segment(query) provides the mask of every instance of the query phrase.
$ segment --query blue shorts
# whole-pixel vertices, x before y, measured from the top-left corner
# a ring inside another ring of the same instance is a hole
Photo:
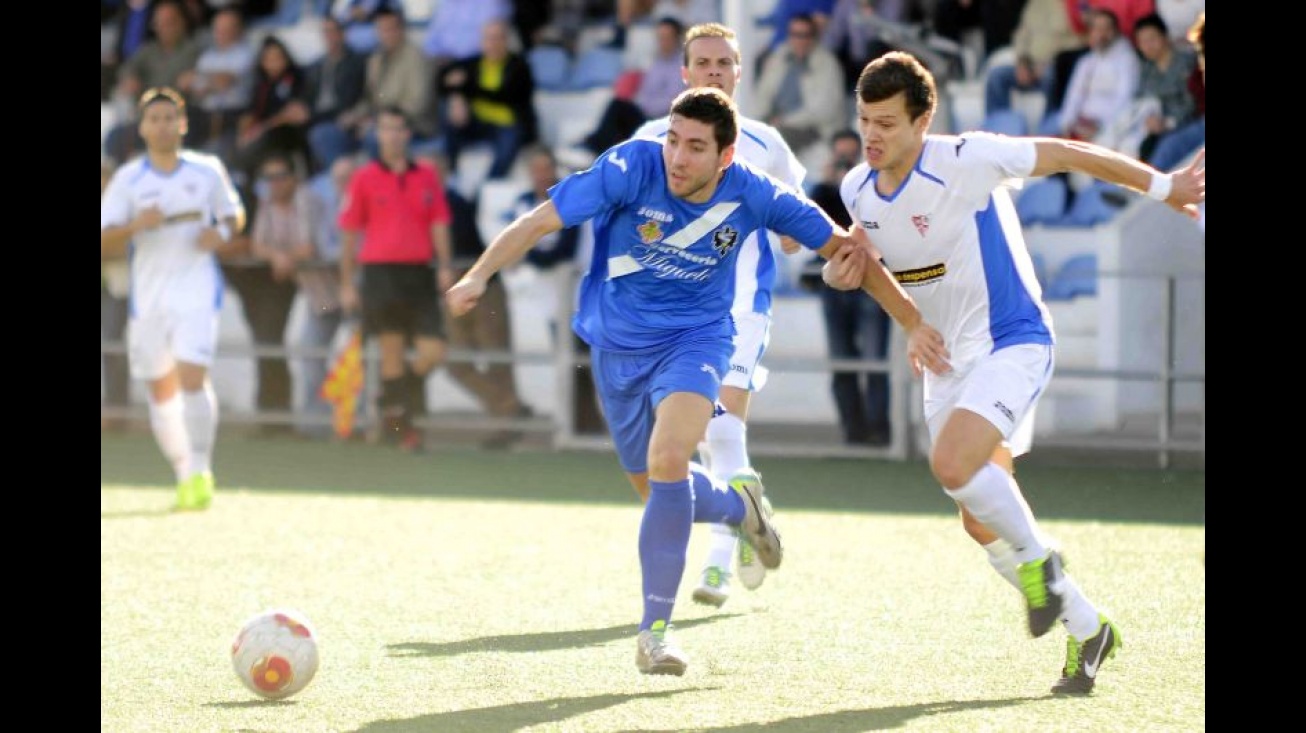
[[[660,350],[636,353],[616,352],[592,349],[591,357],[594,379],[620,463],[627,473],[642,473],[648,470],[648,451],[657,405],[673,392],[689,392],[702,395],[715,405],[718,398],[722,375],[726,374],[734,346],[728,338],[675,344]]]

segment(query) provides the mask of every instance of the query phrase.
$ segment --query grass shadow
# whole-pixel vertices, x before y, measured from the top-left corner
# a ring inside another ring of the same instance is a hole
[[[424,733],[432,731],[486,732],[505,733],[539,725],[560,723],[570,718],[622,704],[631,700],[665,698],[684,693],[716,688],[686,688],[633,694],[608,694],[558,698],[473,709],[426,714],[410,718],[373,721],[357,729],[354,733]]]
[[[754,731],[767,731],[775,733],[858,733],[899,728],[917,719],[969,711],[1002,708],[1033,701],[1046,700],[1048,697],[1023,697],[989,700],[956,701],[848,710],[770,721],[711,728],[712,733],[750,733]],[[631,729],[619,733],[688,733],[710,729],[693,727],[669,729]]]
[[[218,487],[350,495],[487,499],[640,506],[613,454],[589,452],[515,451],[490,453],[470,448],[438,447],[425,454],[407,455],[387,447],[356,443],[343,444],[272,438],[250,439],[237,434],[219,436],[215,458]],[[1141,523],[1204,525],[1205,521],[1205,471],[1101,467],[1064,467],[1017,463],[1017,475],[1028,500],[1039,518]],[[924,461],[844,460],[761,458],[758,466],[780,512],[786,508],[846,512],[955,515],[955,504],[944,495]],[[172,475],[149,434],[101,434],[101,483],[172,488]]]
[[[390,655],[396,657],[443,657],[478,652],[535,652],[574,649],[589,646],[595,646],[625,639],[633,639],[638,631],[638,624],[625,624],[595,629],[498,635],[448,642],[406,642],[387,645]],[[674,624],[677,629],[681,630],[743,615],[738,613],[723,613],[694,619],[678,620]]]

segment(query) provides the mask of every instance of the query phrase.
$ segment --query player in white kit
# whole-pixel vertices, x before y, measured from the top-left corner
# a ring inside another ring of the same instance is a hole
[[[710,420],[705,438],[708,470],[724,482],[751,465],[746,446],[746,423],[752,393],[764,386],[767,371],[759,364],[768,344],[771,319],[771,291],[776,275],[773,247],[779,240],[772,232],[756,231],[747,235],[738,257],[732,312],[737,330],[729,370],[722,383],[718,401],[724,410]],[[716,87],[733,97],[741,75],[741,56],[735,31],[719,23],[705,23],[690,27],[685,33],[682,78],[688,87]],[[710,549],[692,600],[719,608],[728,598],[736,555],[740,580],[747,589],[756,589],[764,581],[766,570],[747,541],[739,540],[736,528],[725,524],[712,524]],[[735,156],[800,192],[806,171],[775,127],[740,114]],[[668,116],[645,122],[631,137],[662,140],[668,132]]]
[[[186,129],[185,101],[174,89],[156,88],[145,91],[139,102],[139,131],[146,144],[146,153],[119,166],[109,184],[101,203],[101,255],[126,252],[130,260],[130,318],[126,343],[132,378],[148,381],[150,426],[158,445],[175,470],[177,482],[176,509],[206,509],[213,496],[212,453],[218,419],[218,406],[208,375],[215,353],[224,284],[216,255],[245,224],[245,210],[223,164],[217,158],[181,148]]]
[[[1066,662],[1054,693],[1086,693],[1092,691],[1100,664],[1121,646],[1119,631],[1064,572],[1059,553],[1038,526],[1013,476],[1013,459],[1030,449],[1035,404],[1052,376],[1054,332],[1005,181],[1074,170],[1142,192],[1192,218],[1205,196],[1204,152],[1189,167],[1167,174],[1101,146],[1063,139],[1010,137],[975,131],[955,136],[927,134],[936,106],[936,87],[931,73],[909,54],[892,52],[866,65],[856,86],[859,129],[865,161],[846,174],[840,191],[866,249],[826,264],[825,282],[841,289],[857,288],[868,268],[887,267],[902,288],[902,294],[875,295],[908,334],[908,356],[914,371],[923,377],[924,413],[931,440],[930,469],[958,506],[965,530],[986,550],[992,566],[1025,596],[1030,634],[1038,638],[1060,618],[1068,631]],[[906,296],[919,308],[919,320],[899,301]]]

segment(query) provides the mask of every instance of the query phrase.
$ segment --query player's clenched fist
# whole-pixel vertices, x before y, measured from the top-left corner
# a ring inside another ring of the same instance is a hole
[[[865,275],[865,270],[869,260],[869,256],[865,249],[854,244],[845,244],[836,251],[829,261],[824,264],[822,270],[822,279],[829,286],[838,290],[854,290],[860,288]]]
[[[445,293],[446,304],[450,317],[458,317],[468,312],[476,306],[486,289],[486,282],[477,277],[465,276]]]

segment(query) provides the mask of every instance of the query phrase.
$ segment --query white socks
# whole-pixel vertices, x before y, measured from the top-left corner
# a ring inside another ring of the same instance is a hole
[[[1040,540],[1034,519],[1013,478],[997,464],[989,462],[980,469],[964,487],[954,491],[944,491],[953,499],[963,504],[970,514],[1010,544],[1017,564],[1039,559],[1047,554],[1048,549]]]
[[[215,440],[218,418],[218,408],[215,394],[210,383],[206,381],[203,389],[193,392],[184,392],[185,424],[190,440],[190,459],[189,474],[211,471],[213,445]]]
[[[1070,635],[1078,641],[1082,642],[1097,634],[1100,625],[1098,610],[1089,602],[1073,579],[1068,574],[1063,576],[1061,587],[1064,605],[1061,619]],[[1010,546],[1005,540],[999,539],[983,546],[990,564],[1001,577],[1019,591],[1021,587],[1016,572],[1017,563]]]
[[[735,415],[726,413],[710,419],[706,433],[706,440],[710,457],[710,469],[714,477],[727,483],[733,475],[749,465],[746,447],[746,424]],[[711,527],[711,540],[706,565],[718,567],[731,572],[737,545],[738,531],[732,526],[714,523]]]
[[[187,430],[183,401],[180,395],[175,395],[170,399],[159,404],[152,400],[148,403],[150,426],[155,439],[164,456],[173,467],[178,483],[189,477],[189,462],[191,455],[191,448]]]

